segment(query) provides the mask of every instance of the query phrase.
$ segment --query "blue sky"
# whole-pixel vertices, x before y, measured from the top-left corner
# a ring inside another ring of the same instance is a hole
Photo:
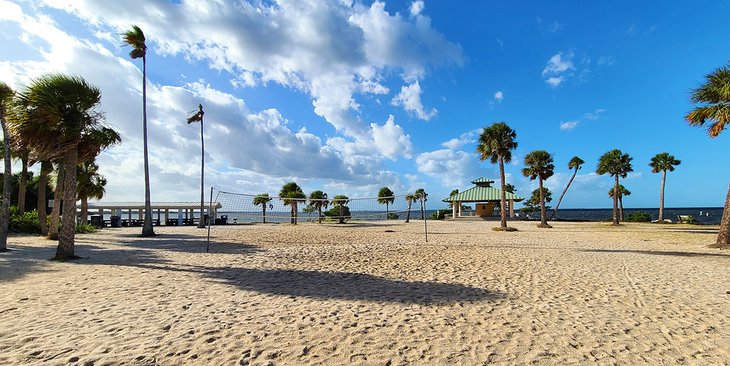
[[[652,174],[648,164],[652,155],[668,151],[683,162],[667,180],[667,207],[722,206],[727,191],[729,132],[712,140],[702,128],[689,127],[682,118],[692,107],[688,95],[708,72],[728,62],[726,40],[730,26],[724,17],[730,5],[720,1],[654,2],[459,2],[429,1],[271,1],[259,2],[145,1],[0,1],[0,79],[20,90],[32,78],[51,71],[80,75],[101,88],[107,121],[122,132],[124,142],[98,158],[108,182],[106,201],[139,201],[143,200],[141,122],[141,63],[128,58],[129,49],[123,47],[119,34],[136,24],[146,32],[148,48],[148,96],[152,201],[195,201],[199,195],[199,129],[183,121],[202,102],[206,111],[206,183],[227,191],[276,194],[284,182],[295,179],[307,193],[320,188],[332,196],[371,197],[384,185],[401,195],[423,187],[435,198],[445,198],[453,188],[466,189],[477,176],[498,177],[497,167],[479,161],[474,144],[481,129],[496,121],[506,121],[516,132],[519,145],[507,170],[509,180],[524,197],[538,186],[519,174],[525,154],[541,148],[555,155],[556,174],[545,183],[558,196],[571,174],[566,164],[575,154],[587,161],[564,200],[563,207],[609,207],[612,178],[594,174],[599,155],[616,147],[634,156],[634,172],[623,183],[633,194],[624,200],[627,207],[657,207],[661,174]]]

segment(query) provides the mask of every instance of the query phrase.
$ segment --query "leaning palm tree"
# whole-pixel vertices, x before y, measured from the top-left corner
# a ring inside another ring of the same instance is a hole
[[[621,184],[619,184],[618,189],[619,195],[618,193],[619,211],[619,218],[622,222],[624,219],[624,212],[622,200],[624,196],[628,196],[631,195],[631,191],[627,189]],[[615,187],[612,187],[608,192],[609,197],[613,198],[614,197]]]
[[[3,179],[2,202],[0,206],[0,252],[7,252],[7,241],[9,221],[9,217],[11,178],[12,173],[11,168],[11,142],[12,138],[9,132],[6,118],[6,114],[9,109],[14,92],[6,83],[0,81],[0,123],[4,137],[3,141],[4,153],[4,170]]]
[[[280,191],[279,196],[282,200],[284,205],[289,205],[291,208],[291,214],[290,219],[292,224],[296,225],[297,223],[298,203],[305,200],[306,196],[300,187],[294,182],[289,182],[284,184]]]
[[[578,156],[575,156],[569,161],[568,166],[569,170],[574,170],[573,174],[570,179],[558,200],[556,205],[551,216],[551,221],[556,215],[563,198],[573,181],[577,174],[578,170],[580,170],[582,166],[585,162]]]
[[[78,184],[77,193],[78,198],[81,202],[81,223],[86,225],[88,214],[88,199],[102,199],[106,192],[105,188],[107,181],[105,177],[98,173],[99,166],[94,160],[84,162],[77,167],[77,180]]]
[[[261,204],[262,210],[262,219],[263,223],[266,223],[266,212],[267,206],[270,204],[268,203],[274,199],[270,197],[268,193],[263,193],[265,194],[260,194],[254,197],[253,202],[253,204],[257,206]]]
[[[413,202],[417,201],[418,197],[414,194],[409,194],[405,196],[405,199],[408,205],[406,223],[409,223],[412,204]]]
[[[395,199],[393,191],[391,190],[387,187],[383,187],[379,190],[377,202],[380,204],[385,204],[386,206],[386,219],[388,219],[389,213],[389,204],[393,204]]]
[[[132,25],[132,29],[123,34],[123,41],[125,45],[131,46],[130,57],[134,59],[142,58],[143,74],[143,86],[142,90],[143,98],[143,133],[144,167],[145,191],[145,214],[142,232],[142,237],[155,235],[152,223],[152,214],[150,192],[149,165],[148,158],[147,118],[146,109],[146,49],[145,36],[142,30],[137,25]]]
[[[693,90],[691,96],[691,101],[698,106],[688,114],[685,118],[692,126],[704,126],[707,122],[709,125],[708,130],[710,137],[717,137],[730,123],[730,70],[726,65],[707,75],[705,83]],[[730,248],[730,186],[729,184],[718,236],[714,247],[723,248]]]
[[[526,167],[522,169],[522,175],[532,180],[538,179],[539,187],[539,199],[541,223],[537,226],[540,228],[551,228],[546,219],[545,197],[544,196],[543,181],[551,177],[554,173],[553,157],[546,150],[536,150],[526,155],[524,161]]]
[[[322,209],[328,207],[329,203],[327,193],[319,190],[312,192],[309,196],[309,205],[312,209],[316,209],[318,213],[318,221],[321,225],[322,221]]]
[[[102,115],[96,110],[101,100],[101,93],[98,88],[89,84],[82,78],[56,74],[50,74],[35,79],[19,96],[22,106],[27,109],[26,118],[17,119],[12,126],[13,134],[19,142],[30,148],[39,160],[59,160],[63,162],[63,199],[67,204],[62,207],[62,223],[59,235],[59,242],[54,259],[64,260],[77,258],[74,253],[74,228],[76,213],[76,168],[79,158],[79,145],[83,137],[83,133],[103,119]]]
[[[675,170],[675,166],[680,165],[681,161],[677,159],[673,156],[665,152],[655,155],[651,160],[650,166],[652,169],[652,173],[662,172],[662,178],[660,192],[660,204],[658,218],[658,223],[664,223],[664,217],[663,213],[664,209],[664,200],[665,184],[667,171],[671,172]]]
[[[597,174],[602,175],[607,173],[615,178],[614,188],[614,192],[619,192],[619,178],[624,178],[633,170],[631,162],[633,158],[617,149],[613,149],[600,157],[596,172]],[[619,225],[618,199],[618,195],[613,195],[613,225]]]
[[[506,184],[504,168],[504,164],[511,162],[512,150],[516,149],[518,145],[515,140],[516,136],[516,132],[503,122],[497,122],[484,129],[479,138],[479,144],[476,149],[480,156],[481,161],[489,159],[491,163],[499,165],[501,186],[501,196],[500,198],[501,204],[500,208],[501,218],[500,226],[503,231],[507,228],[506,203]]]

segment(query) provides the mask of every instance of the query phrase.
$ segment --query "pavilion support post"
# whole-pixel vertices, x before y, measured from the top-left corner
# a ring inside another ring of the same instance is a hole
[[[166,208],[164,212],[165,225],[167,225],[169,218],[169,209]]]
[[[460,201],[457,202],[458,207],[457,209],[458,213],[458,217],[462,217],[462,202]]]
[[[143,220],[144,218],[143,210],[141,209],[139,209],[138,212],[138,220]]]
[[[457,218],[457,212],[456,208],[457,202],[453,201],[452,202],[452,218]]]
[[[132,210],[130,207],[128,210],[128,220],[131,224],[132,216]]]
[[[510,218],[515,218],[514,204],[514,200],[509,200],[509,210]]]

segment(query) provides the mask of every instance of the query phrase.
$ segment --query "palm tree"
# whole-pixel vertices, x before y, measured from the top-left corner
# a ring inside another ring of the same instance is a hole
[[[614,190],[619,192],[619,178],[624,178],[633,170],[631,162],[633,158],[617,149],[613,149],[600,157],[596,172],[597,174],[602,175],[607,173],[615,178]],[[619,225],[618,206],[618,195],[613,195],[613,225]]]
[[[325,192],[318,190],[311,193],[309,197],[310,203],[309,201],[309,206],[317,210],[318,214],[318,222],[322,224],[322,209],[328,207],[329,203],[327,199],[328,197],[327,193],[323,193]]]
[[[705,83],[692,91],[691,98],[691,102],[699,105],[685,117],[689,124],[695,126],[702,126],[708,122],[712,123],[708,129],[709,136],[715,138],[726,128],[730,121],[730,80],[730,70],[726,65],[707,75]],[[714,247],[723,248],[730,248],[730,186],[729,184],[718,236]]]
[[[257,206],[260,205],[262,206],[262,215],[263,223],[266,223],[266,211],[268,203],[274,199],[270,197],[268,193],[263,193],[265,194],[260,194],[254,197],[253,202],[253,204]]]
[[[490,159],[491,163],[499,165],[501,185],[501,221],[500,225],[503,230],[507,228],[506,203],[506,183],[504,169],[504,164],[511,162],[512,154],[512,150],[516,149],[518,145],[515,140],[516,136],[516,132],[503,122],[498,122],[484,129],[479,138],[479,144],[476,149],[480,156],[481,161]]]
[[[514,185],[506,182],[504,190],[507,192],[512,193],[514,193],[516,189]]]
[[[556,215],[563,198],[573,181],[577,174],[578,170],[580,170],[582,166],[585,162],[578,156],[574,156],[569,162],[568,166],[569,170],[574,170],[573,174],[570,179],[562,193],[555,207],[551,216],[551,221]]]
[[[425,220],[425,203],[427,200],[428,193],[427,195],[426,191],[422,188],[420,188],[415,191],[415,194],[416,200],[420,201],[420,206],[421,218]]]
[[[78,184],[77,193],[78,199],[81,200],[81,220],[82,224],[86,224],[88,215],[88,199],[101,199],[105,194],[105,188],[107,181],[105,177],[98,173],[99,166],[94,160],[84,162],[77,167],[77,180]]]
[[[538,227],[541,228],[552,228],[547,222],[546,217],[545,198],[543,192],[543,181],[551,177],[554,173],[553,157],[546,150],[536,150],[526,155],[524,161],[526,167],[522,169],[522,175],[532,180],[538,179],[540,200],[540,211],[541,221]]]
[[[59,235],[59,242],[54,259],[64,260],[77,258],[74,253],[74,226],[76,214],[76,166],[79,160],[79,146],[82,141],[83,133],[102,120],[102,115],[96,110],[101,100],[101,93],[98,88],[89,84],[82,78],[56,74],[49,74],[36,79],[20,95],[21,105],[27,108],[26,118],[20,118],[13,125],[13,134],[19,142],[30,148],[39,160],[61,160],[63,164],[63,200],[67,203],[62,209],[62,223]]]
[[[660,192],[660,204],[658,218],[658,223],[664,223],[664,217],[663,213],[664,209],[664,198],[666,175],[667,171],[671,172],[675,170],[675,166],[680,165],[681,161],[676,159],[675,157],[665,152],[656,155],[652,158],[649,165],[652,169],[652,173],[662,172],[662,178]]]
[[[416,195],[414,194],[409,194],[405,196],[405,199],[408,205],[407,217],[405,222],[408,223],[409,223],[412,204],[414,202],[418,199]]]
[[[291,224],[297,225],[298,202],[303,201],[306,197],[306,196],[300,187],[294,182],[289,182],[284,184],[280,191],[279,196],[282,200],[284,205],[288,205],[291,206]]]
[[[393,203],[395,199],[393,191],[391,190],[387,187],[382,187],[379,191],[377,200],[379,204],[385,204],[386,206],[386,220],[388,219],[389,213],[389,204]]]
[[[346,206],[349,202],[349,197],[345,195],[336,195],[332,201],[333,206],[337,206],[339,209],[339,223],[344,225],[346,216],[348,217],[349,209],[346,210]]]
[[[620,183],[618,189],[619,195],[618,193],[619,211],[619,217],[622,222],[624,218],[624,211],[622,201],[623,196],[627,196],[631,195],[631,192],[622,185]],[[615,189],[613,186],[608,192],[609,197],[613,198]]]
[[[7,125],[6,114],[9,108],[14,92],[8,85],[0,81],[0,123],[4,137],[3,141],[4,153],[4,172],[3,179],[2,202],[0,206],[0,252],[7,252],[7,242],[9,219],[11,177],[12,173],[11,168],[11,138]]]
[[[133,59],[141,58],[143,63],[143,86],[142,90],[143,98],[143,135],[144,157],[145,198],[145,212],[144,223],[141,236],[155,236],[152,223],[152,214],[150,194],[149,164],[148,159],[148,149],[146,103],[146,51],[145,36],[142,30],[137,25],[132,25],[132,29],[123,34],[123,41],[125,45],[131,46],[130,57]]]

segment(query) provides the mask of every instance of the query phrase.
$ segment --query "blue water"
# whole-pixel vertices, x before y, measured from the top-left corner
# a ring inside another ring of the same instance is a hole
[[[664,208],[664,218],[677,222],[677,215],[692,215],[699,224],[715,225],[719,224],[722,216],[723,208],[719,207],[699,208],[701,207],[694,207],[690,208]],[[560,220],[572,221],[608,221],[612,219],[612,209],[559,209],[556,218]],[[651,216],[652,220],[658,219],[658,208],[624,208],[624,217],[636,211],[642,211],[647,213]],[[539,211],[534,214],[530,214],[531,217],[539,218]],[[548,213],[548,219],[552,213],[552,209]]]

